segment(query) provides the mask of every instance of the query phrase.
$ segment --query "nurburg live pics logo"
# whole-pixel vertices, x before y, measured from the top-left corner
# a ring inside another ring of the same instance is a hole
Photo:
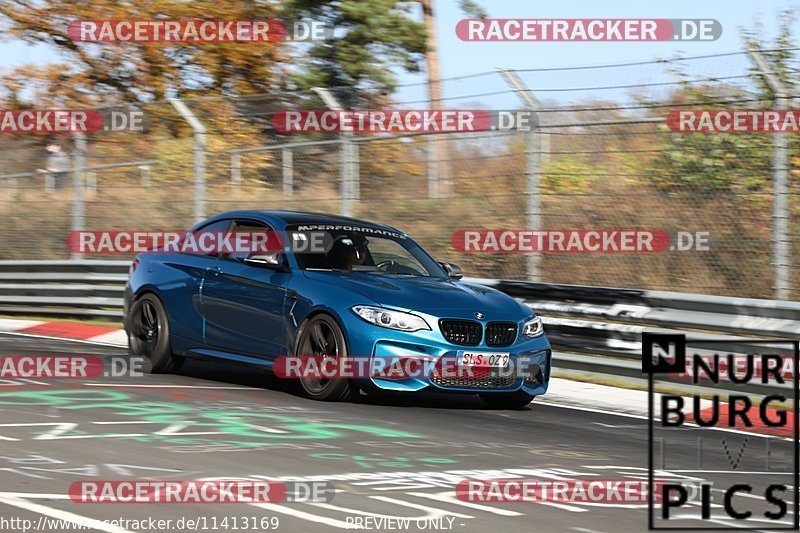
[[[800,528],[800,503],[798,499],[800,448],[798,441],[798,360],[800,341],[772,339],[692,340],[688,353],[686,334],[642,333],[642,372],[648,375],[648,529],[653,530],[731,530],[746,528],[773,530],[796,530]],[[661,384],[688,372],[695,388],[676,394],[663,391],[657,400],[653,386],[657,374]],[[675,475],[670,482],[654,487],[654,478]],[[760,432],[785,438],[769,438]],[[698,521],[706,522],[708,526],[697,527]],[[654,468],[657,458],[661,467]]]

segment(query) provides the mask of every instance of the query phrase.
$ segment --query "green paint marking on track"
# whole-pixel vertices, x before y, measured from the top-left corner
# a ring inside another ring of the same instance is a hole
[[[138,420],[171,426],[186,425],[185,432],[218,432],[253,441],[224,441],[242,447],[258,446],[277,441],[296,440],[323,440],[343,438],[355,433],[384,438],[423,438],[424,436],[401,430],[370,425],[352,424],[341,422],[310,422],[298,417],[269,413],[253,413],[204,409],[200,406],[155,401],[135,402],[127,393],[119,391],[70,390],[37,390],[0,392],[0,405],[46,406],[67,410],[107,409],[118,415],[134,417]],[[63,436],[85,436],[89,438],[117,438],[145,442],[165,442],[173,444],[203,444],[220,443],[219,439],[193,438],[181,437],[180,431],[171,434],[129,435],[114,433],[89,435],[83,430],[76,429],[63,433]]]

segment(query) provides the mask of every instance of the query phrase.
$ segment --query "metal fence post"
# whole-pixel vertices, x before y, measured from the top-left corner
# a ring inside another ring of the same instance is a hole
[[[150,173],[150,169],[149,165],[139,165],[140,173],[140,177],[142,186],[149,188],[151,184]]]
[[[790,252],[789,231],[788,176],[789,160],[788,156],[789,140],[787,133],[780,133],[775,136],[774,143],[773,168],[774,174],[774,204],[773,209],[775,249],[774,253],[775,271],[775,298],[781,300],[787,300],[789,296],[789,256]],[[778,98],[777,109],[787,109],[785,95]]]
[[[526,185],[525,189],[526,205],[525,209],[526,229],[533,230],[542,230],[542,212],[541,203],[540,180],[542,146],[541,139],[542,135],[539,125],[539,113],[540,105],[538,101],[531,93],[514,71],[506,69],[499,69],[500,73],[511,88],[515,90],[531,114],[531,129],[527,136],[526,149]],[[526,277],[528,281],[541,281],[541,253],[534,252],[527,254],[527,260]]]
[[[773,156],[772,160],[773,182],[773,247],[774,283],[775,298],[779,300],[787,300],[789,296],[789,257],[790,251],[789,228],[788,182],[789,160],[789,139],[787,133],[775,133],[773,139]],[[782,110],[789,109],[788,93],[782,82],[775,74],[758,50],[748,50],[749,55],[775,95],[775,104],[777,109]]]
[[[238,188],[241,186],[241,155],[238,153],[230,153],[231,177],[231,184]]]
[[[281,149],[282,159],[282,188],[284,197],[293,197],[293,152],[289,149]]]
[[[86,138],[84,132],[78,132],[74,134],[74,149],[72,165],[73,169],[73,186],[74,200],[72,208],[72,220],[71,229],[73,232],[83,230],[85,226],[84,182],[84,161],[86,146]],[[82,254],[73,252],[72,259],[80,259]]]
[[[351,175],[351,182],[352,196],[355,201],[360,201],[361,197],[360,192],[360,151],[359,144],[354,141],[351,145],[351,165],[350,169]]]
[[[340,192],[341,196],[340,213],[344,216],[353,216],[353,202],[360,196],[359,192],[358,174],[356,170],[356,153],[350,133],[344,133],[341,137],[341,177]],[[343,108],[336,98],[327,89],[317,87],[312,89],[329,109],[342,112]]]
[[[352,165],[351,152],[350,148],[352,144],[348,139],[342,136],[341,145],[341,174],[340,193],[341,197],[340,214],[344,216],[353,216],[352,182],[351,171]]]
[[[205,138],[207,131],[205,127],[181,100],[174,98],[167,99],[176,110],[192,128],[194,133],[194,145],[193,149],[194,161],[194,194],[193,217],[196,222],[202,221],[206,216],[205,194],[206,182],[206,178],[205,174],[206,168],[206,138]]]
[[[95,171],[87,171],[85,175],[86,177],[86,190],[89,195],[95,195],[97,191],[97,179]]]
[[[428,194],[428,199],[437,199],[440,197],[438,173],[439,154],[437,140],[432,134],[427,137],[426,155],[427,159],[427,172]]]

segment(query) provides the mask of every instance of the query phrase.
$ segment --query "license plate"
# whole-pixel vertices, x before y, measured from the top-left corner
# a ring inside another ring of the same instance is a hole
[[[510,354],[506,352],[502,353],[472,352],[468,351],[458,351],[457,355],[460,366],[486,368],[507,368],[509,363]]]

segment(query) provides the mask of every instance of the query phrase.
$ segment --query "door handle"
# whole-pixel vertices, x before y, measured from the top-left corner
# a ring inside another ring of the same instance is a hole
[[[204,270],[208,275],[217,276],[218,276],[222,273],[222,269],[219,267],[208,267]]]

